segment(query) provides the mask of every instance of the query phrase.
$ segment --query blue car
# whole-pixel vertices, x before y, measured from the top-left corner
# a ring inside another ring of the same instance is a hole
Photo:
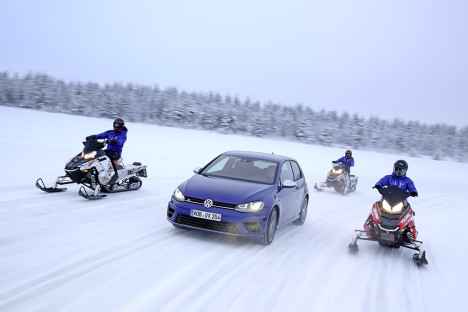
[[[273,241],[277,227],[292,222],[301,226],[306,220],[309,197],[308,189],[303,172],[295,159],[278,155],[254,152],[234,151],[228,151],[218,156],[204,167],[194,169],[195,175],[178,186],[174,192],[168,205],[167,216],[168,221],[178,228],[189,228],[231,235],[256,238],[261,244],[268,245]]]

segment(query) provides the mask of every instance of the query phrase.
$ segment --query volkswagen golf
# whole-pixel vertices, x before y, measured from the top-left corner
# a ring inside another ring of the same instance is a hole
[[[194,168],[195,175],[180,184],[175,190],[168,205],[167,214],[167,220],[178,228],[188,228],[231,235],[255,238],[262,244],[267,245],[272,244],[277,228],[290,222],[301,226],[306,221],[309,194],[304,175],[297,161],[292,158],[273,154],[239,151],[229,151],[218,156],[202,168]]]

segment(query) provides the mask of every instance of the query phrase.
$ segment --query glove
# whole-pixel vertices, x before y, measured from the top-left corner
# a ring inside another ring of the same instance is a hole
[[[413,191],[409,194],[413,197],[418,197],[418,192]]]
[[[89,135],[91,136],[87,136],[86,139],[86,140],[90,140],[93,139],[94,140],[95,139],[95,135]]]
[[[379,189],[383,188],[379,185],[376,185],[372,188]]]
[[[110,140],[108,144],[111,145],[117,145],[118,144],[118,140],[116,139],[112,139],[111,142]]]
[[[332,161],[333,164],[339,163],[336,161]]]

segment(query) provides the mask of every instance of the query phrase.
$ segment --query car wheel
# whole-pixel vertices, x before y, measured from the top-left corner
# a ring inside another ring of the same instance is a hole
[[[277,223],[278,215],[277,208],[273,208],[271,212],[270,213],[267,223],[265,234],[264,236],[260,238],[260,243],[264,245],[270,245],[272,242],[274,238],[277,227]]]
[[[298,219],[294,220],[293,223],[293,224],[297,225],[301,225],[304,224],[307,216],[308,201],[307,197],[306,199],[305,197],[302,205],[300,214]]]

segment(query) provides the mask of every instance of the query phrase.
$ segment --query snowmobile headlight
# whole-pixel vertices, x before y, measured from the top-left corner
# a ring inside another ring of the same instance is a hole
[[[382,203],[382,207],[386,212],[395,214],[396,213],[401,213],[403,208],[403,203],[401,202],[396,205],[392,207],[390,205],[386,200],[383,200]]]
[[[97,153],[95,152],[97,151],[95,151],[85,154],[82,153],[82,157],[85,159],[91,159],[95,157]]]
[[[181,192],[179,188],[176,188],[176,189],[173,194],[173,197],[178,201],[185,201],[185,197],[183,193]]]
[[[263,210],[264,206],[264,202],[262,201],[255,201],[246,203],[243,204],[237,205],[235,209],[236,211],[245,212],[259,212]]]
[[[332,169],[332,172],[335,174],[341,174],[343,171],[343,169],[337,169],[339,170]]]

